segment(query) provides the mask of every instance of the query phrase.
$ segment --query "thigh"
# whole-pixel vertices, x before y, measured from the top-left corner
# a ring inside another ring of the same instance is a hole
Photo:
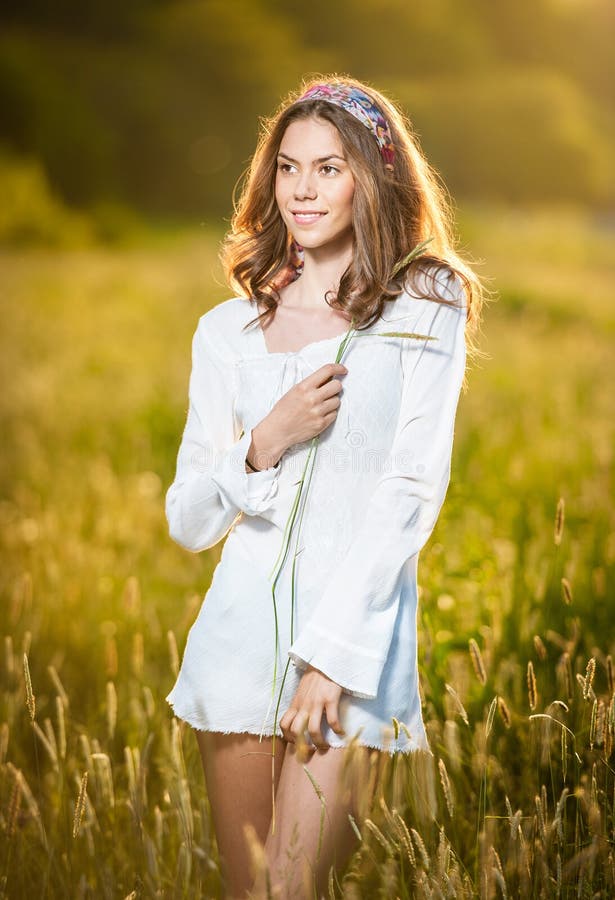
[[[272,784],[277,789],[286,743],[279,735],[275,740],[275,762],[272,756],[272,737],[265,737],[260,742],[258,735],[243,733],[224,734],[215,732],[195,731],[202,759],[208,795],[221,864],[228,886],[234,895],[241,896],[242,889],[251,883],[251,860],[243,826],[247,824],[252,826],[261,843],[265,843],[272,815]]]
[[[314,878],[317,890],[326,892],[329,869],[333,864],[339,873],[357,847],[357,839],[348,816],[356,813],[355,794],[353,788],[356,767],[369,759],[369,749],[356,745],[351,749],[330,747],[325,751],[312,751],[307,760],[294,743],[287,743],[285,755],[276,798],[275,831],[269,833],[265,849],[273,889],[279,891],[281,897],[314,897]]]

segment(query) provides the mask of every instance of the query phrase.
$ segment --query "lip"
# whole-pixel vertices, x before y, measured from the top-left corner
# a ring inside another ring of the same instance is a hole
[[[315,223],[324,217],[327,213],[315,211],[292,211],[291,213],[295,222],[299,225],[307,225]]]

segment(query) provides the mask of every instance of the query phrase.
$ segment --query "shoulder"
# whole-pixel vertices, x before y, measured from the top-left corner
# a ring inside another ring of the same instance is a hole
[[[447,265],[432,265],[425,270],[419,270],[407,279],[404,290],[400,298],[408,316],[415,324],[415,330],[425,334],[436,335],[441,343],[457,342],[458,336],[465,332],[468,312],[467,292],[459,275]]]
[[[257,313],[256,306],[243,297],[233,297],[219,303],[201,315],[197,324],[196,337],[211,350],[224,358],[231,360],[241,355],[243,344],[247,335],[243,333],[242,329]]]
[[[467,297],[463,283],[459,275],[446,262],[439,265],[432,264],[425,269],[418,269],[408,277],[404,286],[404,295],[408,297],[410,301],[422,300],[426,303],[438,303],[442,305],[462,309],[467,308]],[[444,305],[440,301],[445,301]]]
[[[393,300],[386,303],[382,318],[387,323],[396,323],[396,327],[411,331],[426,333],[434,328],[447,330],[465,322],[467,311],[467,298],[465,289],[459,275],[447,266],[438,266],[432,265],[426,271],[420,270],[408,276],[404,284],[404,291]]]

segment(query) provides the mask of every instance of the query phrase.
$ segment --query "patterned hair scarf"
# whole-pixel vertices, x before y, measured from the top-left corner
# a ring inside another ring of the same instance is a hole
[[[312,99],[321,99],[339,106],[347,111],[366,126],[373,134],[378,144],[387,169],[393,171],[394,149],[389,123],[380,109],[367,94],[355,87],[349,85],[321,83],[313,86],[295,102],[300,102]]]
[[[366,93],[353,86],[342,84],[319,83],[314,85],[294,102],[301,102],[313,99],[321,99],[339,106],[344,109],[369,129],[376,139],[386,169],[392,173],[395,155],[391,131],[387,120],[380,109]],[[303,270],[304,260],[303,248],[293,239],[291,243],[289,266],[278,285],[279,288],[297,279]]]

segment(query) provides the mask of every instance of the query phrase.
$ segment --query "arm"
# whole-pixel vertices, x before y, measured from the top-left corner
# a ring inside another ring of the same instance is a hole
[[[189,408],[177,459],[175,479],[166,492],[165,509],[171,538],[185,549],[196,552],[212,547],[222,539],[239,513],[255,515],[270,507],[277,492],[279,468],[273,466],[258,472],[246,473],[245,457],[252,443],[252,428],[238,440],[239,426],[234,413],[234,376],[232,365],[226,360],[210,335],[203,316],[199,321],[192,342],[192,368],[189,385]]]
[[[455,415],[465,368],[465,328],[467,309],[460,297],[463,292],[458,281],[458,307],[428,301],[426,313],[418,321],[416,331],[436,336],[438,341],[407,340],[405,373],[400,412],[394,439],[383,473],[377,482],[349,550],[333,574],[312,615],[289,650],[289,655],[301,670],[309,664],[322,672],[351,694],[368,699],[375,697],[392,637],[399,605],[403,567],[426,543],[436,523],[449,483]]]

